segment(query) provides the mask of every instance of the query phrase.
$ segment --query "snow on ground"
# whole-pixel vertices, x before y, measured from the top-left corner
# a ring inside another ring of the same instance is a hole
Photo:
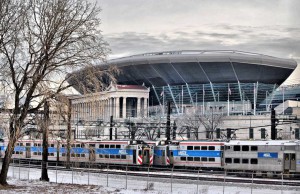
[[[15,167],[10,167],[8,183],[12,186],[8,188],[0,188],[0,193],[52,193],[70,193],[74,194],[81,193],[105,193],[109,194],[113,193],[124,194],[135,194],[139,193],[154,194],[176,193],[181,194],[197,193],[197,187],[198,189],[198,193],[207,194],[220,194],[224,193],[229,194],[248,194],[252,193],[277,194],[295,194],[300,193],[300,187],[290,187],[278,185],[276,186],[260,185],[214,182],[190,180],[182,180],[157,178],[147,177],[148,176],[141,177],[100,173],[90,173],[82,171],[80,172],[48,170],[48,172],[51,183],[38,181],[42,172],[38,169],[21,168]]]

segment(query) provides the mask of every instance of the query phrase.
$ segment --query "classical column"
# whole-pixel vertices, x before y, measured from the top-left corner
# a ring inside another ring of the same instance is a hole
[[[121,98],[117,97],[115,99],[115,116],[116,118],[120,118],[119,111],[120,113],[119,108],[120,110],[120,105],[119,101],[120,103],[120,99]]]
[[[141,113],[141,99],[139,96],[137,99],[137,112],[136,110],[137,114],[137,117],[141,117],[142,116]]]
[[[127,114],[126,116],[126,97],[123,97],[123,110],[122,108],[123,113],[122,114],[123,118],[126,118]]]
[[[148,105],[148,99],[146,98],[144,98],[144,105],[143,103],[144,107],[143,105],[144,108],[143,113],[144,117],[148,117],[148,113],[147,115],[148,111],[147,107]]]

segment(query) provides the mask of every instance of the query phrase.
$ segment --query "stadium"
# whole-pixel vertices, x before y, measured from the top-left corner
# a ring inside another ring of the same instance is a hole
[[[120,70],[120,74],[116,76],[117,84],[124,85],[144,85],[150,89],[149,104],[150,115],[155,114],[165,114],[164,106],[169,100],[172,104],[172,113],[177,114],[184,113],[188,107],[198,107],[203,113],[207,105],[216,105],[223,108],[227,114],[256,114],[270,111],[274,97],[274,93],[279,86],[287,79],[297,66],[296,61],[289,59],[285,59],[254,53],[224,50],[206,50],[194,51],[178,51],[156,52],[130,56],[111,60],[97,66],[101,70],[105,70],[111,65],[115,65]],[[85,77],[81,76],[83,83]]]

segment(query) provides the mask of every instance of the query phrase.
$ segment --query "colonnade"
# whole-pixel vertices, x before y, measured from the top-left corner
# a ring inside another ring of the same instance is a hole
[[[104,99],[86,99],[79,101],[72,101],[72,117],[76,122],[81,121],[93,121],[102,120],[104,121],[109,120],[110,116],[112,116],[117,119],[132,117],[148,117],[148,98],[140,97],[111,97]]]

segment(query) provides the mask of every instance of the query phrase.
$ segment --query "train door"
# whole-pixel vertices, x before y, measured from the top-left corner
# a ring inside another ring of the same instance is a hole
[[[136,157],[137,159],[136,154],[136,149],[133,149],[133,164],[136,164]]]
[[[31,147],[30,143],[26,143],[25,152],[26,152],[25,155],[26,158],[31,158]]]
[[[289,170],[293,171],[296,170],[296,154],[294,153],[284,153],[284,170],[288,171]]]
[[[149,151],[150,153],[150,149],[148,148],[144,148],[143,151],[143,164],[149,164],[149,156],[150,158],[149,154],[150,155]]]

